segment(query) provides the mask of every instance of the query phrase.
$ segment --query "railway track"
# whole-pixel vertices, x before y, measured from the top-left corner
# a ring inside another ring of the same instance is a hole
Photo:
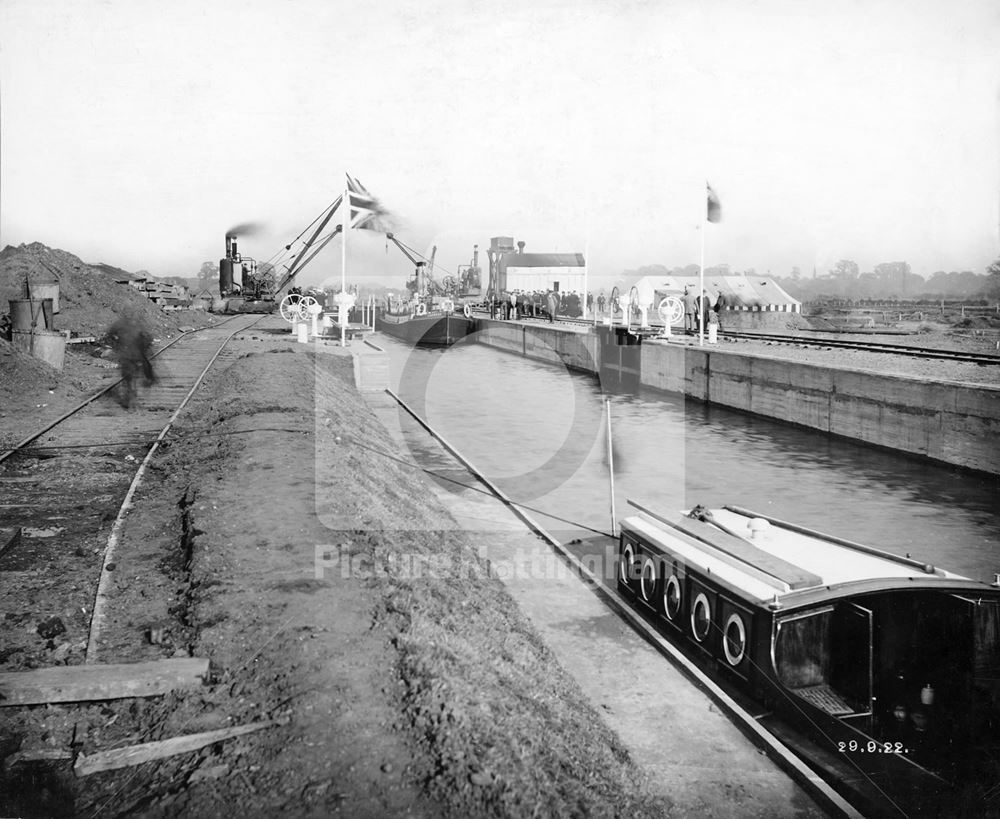
[[[929,359],[948,360],[985,365],[1000,364],[1000,355],[996,354],[949,350],[911,346],[886,342],[848,340],[824,336],[819,338],[810,336],[760,333],[739,331],[741,332],[723,332],[719,335],[729,338],[753,340],[818,347],[856,350],[860,351],[901,355]]]
[[[126,411],[115,399],[112,384],[1,455],[5,462],[0,481],[0,549],[0,580],[5,586],[4,639],[0,649],[0,669],[28,668],[94,660],[100,628],[105,574],[114,570],[113,556],[118,537],[143,473],[177,416],[211,369],[226,363],[236,355],[228,343],[263,317],[259,315],[240,315],[210,328],[185,334],[155,353],[154,361],[158,382],[139,395],[138,407]]]

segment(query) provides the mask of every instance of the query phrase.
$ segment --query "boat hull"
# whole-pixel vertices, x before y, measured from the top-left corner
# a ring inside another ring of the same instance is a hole
[[[738,536],[764,517],[730,507],[705,517],[661,517],[634,503],[643,514],[621,521],[616,588],[631,605],[642,611],[668,639],[733,697],[745,697],[767,715],[768,724],[797,737],[788,745],[844,795],[864,806],[866,815],[893,815],[890,800],[916,815],[945,815],[957,804],[981,804],[1000,774],[1000,590],[920,563],[771,519],[772,533],[757,526],[758,538]]]
[[[450,346],[475,330],[475,319],[452,313],[431,312],[420,316],[385,314],[379,315],[376,320],[376,329],[414,346]]]

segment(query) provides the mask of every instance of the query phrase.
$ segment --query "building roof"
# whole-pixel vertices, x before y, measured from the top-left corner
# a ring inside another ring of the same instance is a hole
[[[580,253],[518,253],[513,254],[505,254],[500,258],[499,266],[501,271],[513,268],[552,267],[573,267],[582,268],[586,265],[584,255]]]

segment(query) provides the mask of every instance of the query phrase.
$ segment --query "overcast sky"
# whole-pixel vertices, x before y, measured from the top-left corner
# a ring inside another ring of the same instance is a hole
[[[1000,253],[1000,4],[993,0],[870,0],[832,3],[801,0],[608,2],[547,0],[350,3],[337,0],[173,0],[0,0],[0,244],[40,241],[84,258],[160,275],[195,275],[202,262],[222,257],[228,227],[257,221],[262,231],[240,238],[241,252],[266,261],[303,230],[342,190],[345,171],[357,177],[397,216],[396,234],[423,253],[438,245],[437,262],[452,270],[496,234],[524,240],[528,251],[587,252],[592,276],[610,276],[646,264],[682,265],[699,261],[706,178],[720,195],[724,221],[705,230],[706,263],[787,275],[795,264],[808,276],[849,257],[866,270],[883,261],[908,260],[916,273],[969,269],[979,273]],[[401,284],[412,266],[379,235],[354,231],[349,239],[348,275]],[[306,284],[341,275],[339,238],[305,271]]]

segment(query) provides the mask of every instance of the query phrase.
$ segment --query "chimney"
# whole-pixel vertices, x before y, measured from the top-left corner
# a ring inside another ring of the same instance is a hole
[[[524,251],[525,242],[523,241],[519,241],[517,242],[518,252],[521,255]]]

